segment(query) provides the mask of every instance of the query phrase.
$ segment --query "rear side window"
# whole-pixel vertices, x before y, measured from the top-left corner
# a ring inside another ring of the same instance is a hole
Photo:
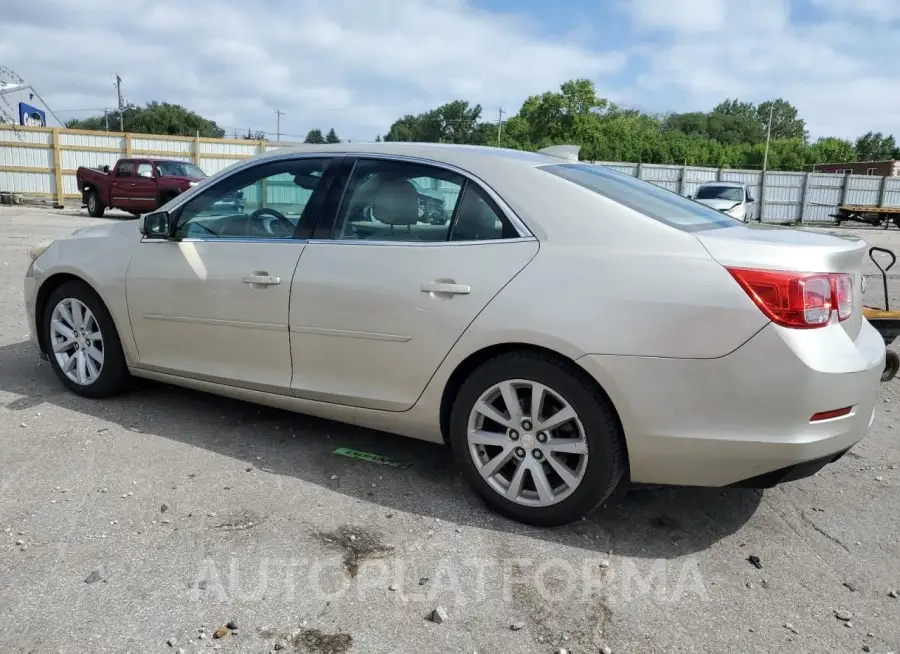
[[[552,164],[541,169],[599,194],[654,219],[681,230],[690,232],[735,226],[743,222],[655,185],[598,165],[584,164]]]

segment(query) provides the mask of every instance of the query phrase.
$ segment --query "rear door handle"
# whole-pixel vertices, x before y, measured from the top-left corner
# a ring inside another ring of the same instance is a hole
[[[281,284],[281,277],[264,275],[251,275],[242,278],[242,282],[248,284],[266,286]]]
[[[452,282],[441,282],[437,281],[428,284],[424,284],[420,287],[422,292],[429,293],[455,295],[466,295],[471,293],[471,287],[468,285],[457,284]]]

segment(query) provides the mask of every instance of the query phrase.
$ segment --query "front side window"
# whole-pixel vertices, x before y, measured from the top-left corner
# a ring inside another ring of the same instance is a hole
[[[539,167],[544,171],[592,191],[660,222],[684,231],[696,231],[736,226],[742,222],[723,213],[655,185],[598,165],[597,164],[555,164]]]
[[[175,238],[231,238],[290,239],[301,222],[315,220],[308,210],[310,198],[319,187],[330,159],[295,159],[263,164],[237,173],[215,184],[186,203],[179,214]]]
[[[185,162],[165,161],[159,161],[157,165],[158,172],[160,177],[176,177],[199,178],[203,178],[207,177],[206,173],[195,164]]]
[[[720,199],[735,202],[742,202],[744,198],[744,193],[742,187],[724,186],[719,186],[709,185],[698,188],[696,195],[696,199],[700,200],[705,199]]]
[[[133,162],[129,161],[119,163],[116,169],[115,176],[119,178],[128,178],[132,177],[134,166]]]

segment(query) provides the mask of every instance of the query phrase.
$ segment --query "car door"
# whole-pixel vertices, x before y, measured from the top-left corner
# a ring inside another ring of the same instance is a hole
[[[294,276],[289,320],[293,369],[292,389],[298,397],[370,408],[399,411],[411,408],[450,349],[481,310],[536,254],[539,244],[507,213],[487,190],[460,172],[435,165],[377,157],[362,157],[354,161],[345,188],[332,189],[343,197],[327,230],[316,229],[316,236],[308,244]],[[337,204],[337,194],[327,204]]]
[[[136,249],[125,280],[128,309],[139,357],[139,366],[156,371],[258,390],[290,394],[291,360],[288,315],[291,281],[309,232],[305,226],[314,219],[332,177],[324,173],[333,158],[292,156],[243,168],[218,181],[171,212],[174,228],[168,239],[143,239]],[[240,208],[222,199],[232,197],[240,190],[248,203]]]
[[[134,165],[134,161],[130,160],[122,160],[117,163],[110,180],[110,198],[111,206],[122,209],[131,210],[133,202],[131,196],[131,188],[133,181]]]
[[[157,207],[157,188],[156,173],[154,165],[148,161],[137,161],[134,176],[132,180],[130,192],[130,209],[135,212],[144,213],[152,211]]]

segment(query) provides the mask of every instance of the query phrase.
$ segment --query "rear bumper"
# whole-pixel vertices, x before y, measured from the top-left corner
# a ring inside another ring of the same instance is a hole
[[[589,355],[577,361],[604,386],[620,414],[628,447],[631,481],[641,483],[707,486],[749,485],[804,476],[802,471],[824,465],[846,451],[866,435],[873,420],[885,353],[882,336],[865,320],[855,341],[839,326],[801,332],[768,325],[737,351],[717,359],[674,359]],[[810,423],[813,414],[852,406],[850,415]]]
[[[758,489],[771,488],[782,483],[794,481],[815,475],[819,470],[843,457],[850,449],[820,458],[792,465],[767,473],[763,474],[729,485],[736,488],[751,488]]]

